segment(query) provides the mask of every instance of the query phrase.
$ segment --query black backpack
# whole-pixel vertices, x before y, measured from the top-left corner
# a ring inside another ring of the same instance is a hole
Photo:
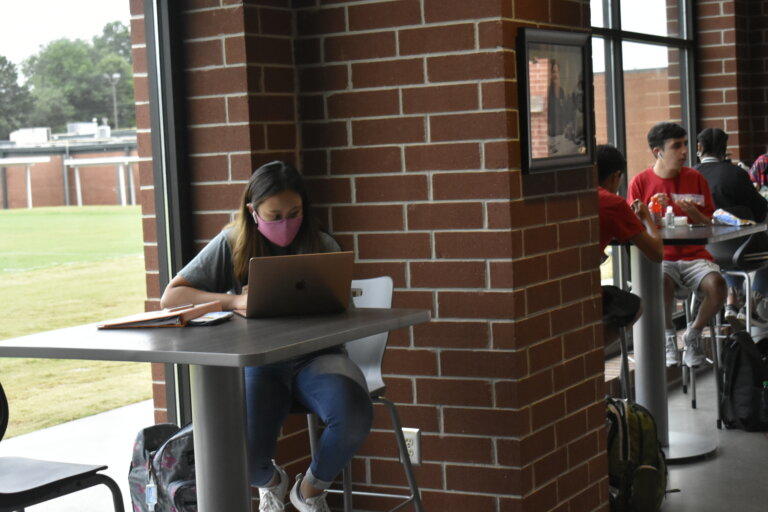
[[[768,381],[768,339],[764,339],[755,344],[747,331],[740,331],[731,336],[726,343],[722,355],[722,387],[720,399],[721,414],[726,427],[730,429],[740,429],[748,431],[768,431],[768,388],[764,389],[763,383]]]
[[[197,512],[197,507],[192,424],[180,429],[174,424],[158,424],[139,431],[133,450],[133,454],[128,478],[132,503],[134,512]]]

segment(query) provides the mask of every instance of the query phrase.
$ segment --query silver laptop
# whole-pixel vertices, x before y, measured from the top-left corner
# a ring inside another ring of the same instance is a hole
[[[262,318],[283,316],[337,313],[346,310],[349,304],[351,282],[354,259],[352,252],[336,252],[251,258],[249,262],[249,272],[246,310],[235,310],[236,313],[247,318]]]

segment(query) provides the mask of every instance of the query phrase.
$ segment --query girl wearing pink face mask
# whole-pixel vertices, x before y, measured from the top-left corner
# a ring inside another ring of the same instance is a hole
[[[278,512],[283,510],[289,484],[286,472],[274,462],[275,446],[282,424],[294,401],[316,413],[326,426],[320,439],[320,445],[306,473],[298,476],[290,492],[290,501],[299,512],[326,512],[325,490],[346,465],[367,436],[372,420],[372,407],[363,375],[340,346],[291,360],[259,367],[248,367],[244,369],[247,419],[248,455],[251,484],[260,488],[260,512]],[[252,174],[241,198],[236,218],[170,281],[161,299],[161,307],[220,300],[224,309],[245,309],[249,261],[251,257],[340,251],[340,247],[330,235],[320,229],[318,223],[310,214],[310,202],[300,173],[291,164],[275,161],[260,167]]]

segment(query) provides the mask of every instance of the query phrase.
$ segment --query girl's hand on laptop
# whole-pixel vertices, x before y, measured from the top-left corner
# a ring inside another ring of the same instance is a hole
[[[244,310],[247,308],[247,304],[248,284],[242,288],[241,294],[234,297],[232,303],[232,309],[239,310]]]

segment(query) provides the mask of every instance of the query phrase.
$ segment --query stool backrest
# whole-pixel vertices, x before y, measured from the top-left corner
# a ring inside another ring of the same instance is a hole
[[[365,377],[369,392],[375,392],[384,388],[384,384],[381,372],[381,366],[388,337],[388,331],[346,343],[345,347],[350,357],[361,369]],[[351,286],[362,290],[362,295],[353,298],[355,308],[391,308],[393,289],[393,280],[388,276],[367,279],[353,280]]]

